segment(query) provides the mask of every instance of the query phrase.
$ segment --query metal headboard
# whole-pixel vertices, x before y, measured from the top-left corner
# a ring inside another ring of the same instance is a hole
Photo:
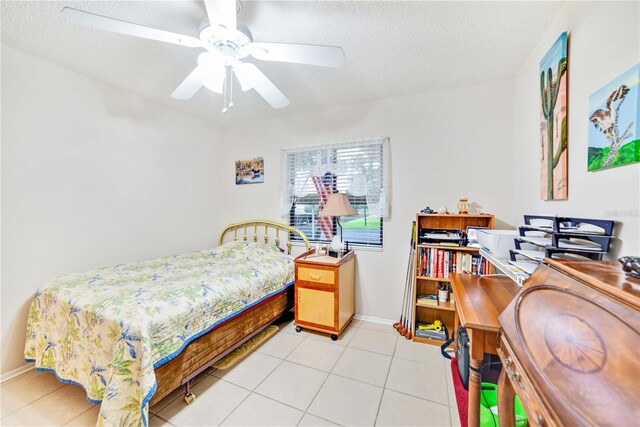
[[[291,255],[291,233],[295,233],[299,235],[304,243],[308,251],[311,247],[308,239],[304,233],[297,228],[273,221],[265,220],[253,220],[251,221],[245,221],[231,224],[226,227],[221,234],[219,241],[220,246],[222,244],[226,234],[233,231],[233,241],[238,241],[238,230],[242,228],[242,241],[248,241],[248,228],[250,234],[252,230],[253,232],[251,239],[254,243],[258,241],[258,234],[259,230],[263,230],[263,238],[265,243],[269,243],[269,229],[275,229],[275,243],[278,247],[280,242],[279,232],[286,232],[287,240],[286,246],[288,255]]]

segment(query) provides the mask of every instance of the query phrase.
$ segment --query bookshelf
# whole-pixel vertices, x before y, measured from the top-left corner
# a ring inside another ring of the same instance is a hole
[[[444,343],[441,340],[415,336],[416,323],[432,323],[436,320],[440,320],[445,326],[448,338],[458,328],[458,320],[454,301],[439,302],[437,306],[419,301],[418,294],[437,294],[439,284],[449,283],[450,279],[444,270],[444,266],[438,271],[431,268],[425,272],[425,259],[421,258],[428,254],[435,257],[441,252],[449,257],[449,271],[456,263],[456,270],[463,265],[457,261],[466,256],[467,260],[480,258],[479,248],[473,247],[430,244],[417,244],[415,254],[414,290],[413,301],[415,308],[414,312],[413,341],[440,346]],[[469,226],[494,228],[494,216],[487,214],[478,215],[460,214],[416,214],[416,232],[415,241],[420,243],[419,234],[421,229],[435,229],[458,230],[465,232]],[[465,269],[472,270],[472,265],[465,265]],[[434,265],[438,262],[434,260]]]

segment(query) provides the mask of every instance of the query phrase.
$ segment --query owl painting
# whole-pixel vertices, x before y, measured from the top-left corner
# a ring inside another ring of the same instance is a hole
[[[638,92],[640,80],[640,63],[592,95],[589,99],[590,114],[588,158],[588,171],[595,171],[623,165],[640,161],[640,98]]]

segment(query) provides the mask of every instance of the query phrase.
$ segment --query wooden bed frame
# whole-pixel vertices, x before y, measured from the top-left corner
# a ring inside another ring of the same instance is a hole
[[[195,399],[195,395],[190,390],[193,378],[235,349],[279,318],[293,306],[293,286],[253,306],[218,326],[206,334],[189,343],[180,354],[168,362],[155,369],[157,388],[155,393],[150,401],[149,406],[153,405],[179,387],[185,384],[185,401],[191,404]],[[306,236],[297,228],[271,221],[257,220],[231,224],[223,230],[219,240],[219,245],[223,243],[226,234],[233,232],[233,240],[238,241],[238,230],[241,230],[242,241],[248,241],[248,232],[254,242],[258,242],[258,235],[262,234],[265,243],[270,242],[270,235],[274,237],[275,245],[280,246],[280,233],[286,233],[286,252],[291,255],[291,234],[295,233],[300,236],[308,251],[311,247]]]

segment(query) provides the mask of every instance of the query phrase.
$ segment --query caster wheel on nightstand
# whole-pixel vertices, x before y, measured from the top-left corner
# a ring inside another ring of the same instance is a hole
[[[300,331],[301,333],[302,328],[300,326],[296,326],[295,329],[295,331],[299,333]]]
[[[184,399],[187,404],[190,405],[196,400],[196,395],[190,392],[190,393],[185,394]]]
[[[330,338],[331,338],[332,341],[336,341],[338,338],[338,336],[334,334],[332,334]]]

